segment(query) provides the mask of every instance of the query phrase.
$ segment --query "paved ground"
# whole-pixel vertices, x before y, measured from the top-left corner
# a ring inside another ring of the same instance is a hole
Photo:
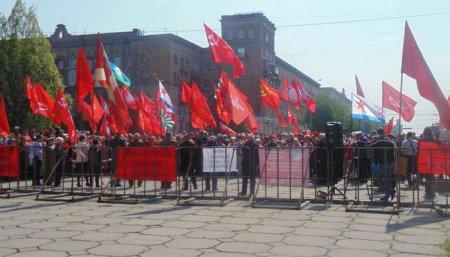
[[[97,203],[95,199],[73,203],[35,201],[32,196],[0,200],[0,256],[161,256],[165,257],[176,256],[230,257],[251,256],[365,256],[446,256],[441,246],[445,239],[450,237],[450,221],[427,209],[413,210],[408,208],[398,216],[383,214],[349,213],[340,205],[311,204],[300,210],[261,209],[248,207],[247,201],[234,201],[223,207],[199,206],[176,206],[176,201],[168,200],[157,202],[132,205]]]

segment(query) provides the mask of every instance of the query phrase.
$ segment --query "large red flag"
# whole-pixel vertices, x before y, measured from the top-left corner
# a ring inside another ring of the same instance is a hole
[[[121,133],[126,133],[131,126],[132,126],[132,122],[128,113],[128,109],[124,99],[119,88],[109,65],[108,58],[101,41],[100,36],[98,36],[97,43],[97,54],[95,76],[96,81],[101,85],[106,88],[108,95],[108,99],[111,104],[110,112],[111,111],[111,116],[115,116],[116,125]]]
[[[25,80],[25,94],[30,103],[30,108],[32,109],[32,113],[34,114],[38,114],[39,112],[39,102],[37,94],[34,87],[31,82],[28,75],[26,75]]]
[[[206,125],[204,121],[200,118],[193,112],[190,113],[191,117],[191,124],[192,128],[203,130],[207,129],[206,128]]]
[[[39,114],[48,118],[52,119],[53,108],[54,106],[54,101],[44,88],[38,83],[38,84],[34,86],[35,92],[37,96],[38,102],[38,107],[37,114]]]
[[[269,107],[270,109],[275,110],[277,109],[281,101],[281,96],[280,92],[272,87],[268,84],[262,79],[260,79],[260,85],[261,99],[262,103]]]
[[[232,119],[231,114],[226,106],[226,100],[225,100],[223,92],[225,91],[223,87],[222,87],[219,89],[216,88],[216,86],[214,86],[214,90],[216,98],[217,103],[216,104],[216,110],[218,118],[228,125],[231,121]]]
[[[304,89],[302,84],[298,80],[294,78],[294,83],[295,83],[299,98],[301,103],[305,104],[308,108],[310,112],[315,113],[316,111],[316,103],[315,99],[313,99],[309,93]]]
[[[192,91],[190,86],[183,80],[181,82],[181,92],[180,101],[181,101],[189,105],[191,100]]]
[[[207,101],[206,97],[204,96],[198,87],[195,82],[192,83],[191,94],[191,98],[189,106],[190,106],[191,112],[196,113],[194,114],[209,126],[212,127],[216,127],[216,123],[210,110]]]
[[[244,121],[253,111],[249,106],[247,102],[247,98],[234,84],[227,76],[222,70],[221,75],[221,79],[223,84],[221,90],[225,90],[224,94],[225,92],[226,106],[230,109],[228,110],[231,114],[233,122],[238,125]]]
[[[394,111],[400,114],[403,119],[408,122],[411,121],[415,114],[415,109],[416,102],[412,99],[406,95],[402,94],[386,82],[382,80],[383,107]],[[402,103],[401,110],[400,109],[400,98]]]
[[[356,87],[357,95],[361,96],[365,98],[365,96],[363,92],[362,88],[358,79],[357,75],[355,73],[355,77]]]
[[[79,47],[78,52],[76,67],[76,85],[77,95],[76,93],[77,108],[78,112],[81,112],[82,104],[81,102],[90,94],[94,91],[94,80],[92,76],[88,61],[85,55],[83,48]]]
[[[402,63],[401,72],[406,74],[412,78],[416,79],[418,90],[421,96],[433,103],[439,112],[441,124],[447,128],[450,128],[450,107],[444,95],[436,81],[423,56],[416,42],[407,22],[405,24],[405,31],[403,49]]]
[[[10,128],[9,127],[5,106],[3,94],[0,97],[0,135],[5,136],[3,137],[8,137]]]
[[[387,124],[384,129],[385,133],[386,134],[388,135],[392,133],[393,125],[394,117],[392,117]]]
[[[283,88],[282,97],[284,101],[291,103],[298,111],[300,108],[299,101],[300,103],[300,101],[297,90],[290,84],[286,78],[283,78]]]
[[[259,126],[255,117],[253,113],[251,113],[247,118],[246,120],[245,118],[245,123],[247,127],[248,127],[251,132],[257,132],[259,130]]]
[[[76,135],[75,125],[64,95],[63,91],[59,88],[57,96],[53,110],[52,116],[55,123],[59,125],[63,124],[67,126],[69,137],[69,138],[72,142],[76,143],[77,140]]]
[[[204,26],[208,41],[213,57],[214,62],[219,63],[225,63],[233,65],[234,69],[233,78],[237,78],[245,74],[244,66],[232,48],[220,37],[206,25],[204,23]]]

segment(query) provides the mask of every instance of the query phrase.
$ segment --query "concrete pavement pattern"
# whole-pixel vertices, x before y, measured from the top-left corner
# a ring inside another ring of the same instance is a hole
[[[33,196],[0,200],[0,256],[16,257],[23,256],[61,257],[66,256],[161,256],[165,257],[180,256],[224,257],[271,256],[318,256],[341,257],[362,256],[366,257],[439,256],[447,256],[441,244],[450,237],[450,220],[441,217],[429,209],[406,209],[399,215],[376,214],[345,212],[343,205],[311,204],[300,210],[291,210],[251,208],[247,201],[234,201],[223,207],[199,206],[176,206],[176,201],[166,200],[158,202],[129,205],[105,203],[97,203],[95,199],[76,202],[55,202],[35,201]]]

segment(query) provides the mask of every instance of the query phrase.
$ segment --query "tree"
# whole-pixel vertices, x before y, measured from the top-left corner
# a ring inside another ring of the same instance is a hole
[[[312,129],[315,131],[324,131],[324,123],[331,121],[338,121],[342,123],[344,130],[348,130],[350,126],[350,114],[351,116],[350,110],[344,105],[338,102],[326,95],[317,95],[316,100],[317,104],[316,113],[310,114],[312,117]]]
[[[1,14],[0,15],[0,93],[4,95],[9,121],[12,126],[18,125],[22,128],[29,128],[33,127],[38,129],[47,128],[51,125],[51,121],[46,118],[34,115],[30,112],[29,103],[24,94],[25,84],[25,75],[28,74],[32,82],[39,82],[54,98],[58,89],[63,87],[59,72],[56,66],[49,42],[40,29],[35,9],[33,6],[27,9],[21,0],[17,0],[8,18]]]

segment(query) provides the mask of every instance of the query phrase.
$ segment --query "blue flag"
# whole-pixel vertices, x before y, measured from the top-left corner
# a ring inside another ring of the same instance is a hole
[[[127,76],[122,72],[118,66],[111,62],[109,62],[112,72],[116,80],[119,81],[125,85],[129,87],[131,86],[131,82]]]

